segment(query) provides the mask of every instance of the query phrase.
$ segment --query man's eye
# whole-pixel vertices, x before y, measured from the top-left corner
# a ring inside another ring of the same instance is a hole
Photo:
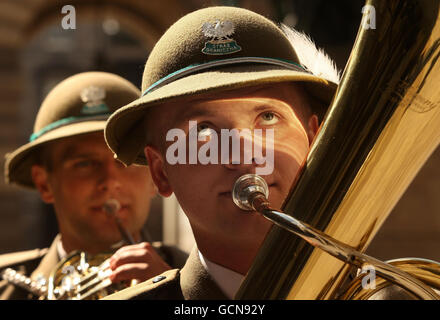
[[[264,125],[272,125],[278,122],[279,118],[278,117],[275,113],[271,112],[266,112],[262,114],[260,116],[262,120]]]
[[[209,126],[208,124],[204,123],[200,124],[198,124],[197,128],[198,136],[210,136],[214,130],[214,129]]]
[[[85,168],[89,167],[93,165],[92,161],[88,160],[83,160],[85,161],[79,161],[74,163],[74,167],[77,168]]]

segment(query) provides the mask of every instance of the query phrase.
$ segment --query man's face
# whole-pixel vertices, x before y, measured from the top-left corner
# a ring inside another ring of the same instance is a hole
[[[77,136],[56,141],[48,147],[49,152],[50,169],[38,166],[33,166],[33,173],[34,181],[44,201],[48,203],[53,203],[57,216],[59,227],[63,240],[75,247],[80,246],[82,250],[97,251],[108,249],[110,245],[120,240],[121,236],[114,219],[103,210],[103,204],[110,198],[117,199],[121,205],[118,215],[126,229],[132,233],[139,232],[147,219],[151,200],[156,192],[147,168],[138,166],[125,167],[114,159],[112,154],[105,143],[102,132]]]
[[[248,242],[260,242],[272,224],[259,215],[242,211],[233,203],[231,192],[235,181],[244,174],[253,173],[262,165],[257,163],[245,164],[242,155],[239,164],[202,164],[198,161],[194,164],[170,164],[166,156],[166,151],[173,142],[166,142],[164,129],[181,129],[188,135],[190,121],[197,121],[199,132],[206,132],[207,128],[217,133],[220,141],[221,129],[248,129],[252,132],[256,129],[263,129],[263,139],[261,145],[263,153],[273,152],[274,165],[271,173],[263,176],[269,187],[269,200],[273,207],[279,208],[288,194],[292,184],[309,150],[309,137],[295,110],[305,110],[307,102],[300,88],[289,85],[279,85],[255,90],[239,90],[208,99],[187,101],[183,103],[160,106],[161,111],[152,111],[156,124],[155,131],[160,134],[164,147],[159,147],[156,153],[152,147],[144,148],[155,182],[163,196],[174,192],[182,208],[188,217],[196,238],[208,238],[213,237],[217,240]],[[274,133],[273,141],[264,138],[267,129],[272,129]],[[155,158],[154,154],[161,154],[157,166],[152,164]],[[246,136],[241,141],[241,151],[245,145]],[[198,142],[198,151],[203,145],[208,142]],[[218,142],[219,154],[224,152]],[[187,140],[186,153],[190,152]]]

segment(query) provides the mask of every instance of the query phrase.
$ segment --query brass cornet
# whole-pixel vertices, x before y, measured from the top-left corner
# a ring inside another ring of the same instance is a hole
[[[9,268],[3,271],[2,278],[11,283],[28,291],[41,300],[91,300],[100,299],[110,294],[114,293],[127,287],[136,284],[135,279],[128,283],[113,283],[109,278],[111,271],[109,263],[109,259],[114,252],[102,253],[94,255],[90,255],[85,252],[79,251],[74,251],[58,263],[51,272],[49,278],[42,281],[35,281]],[[131,235],[123,226],[117,215],[120,205],[116,199],[110,199],[104,204],[103,209],[115,219],[119,230],[123,238],[127,244],[133,244],[135,243]]]

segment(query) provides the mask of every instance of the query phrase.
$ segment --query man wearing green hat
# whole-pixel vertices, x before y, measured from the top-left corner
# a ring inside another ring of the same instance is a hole
[[[141,97],[116,112],[109,118],[105,131],[106,141],[119,160],[126,164],[148,165],[153,179],[161,195],[168,196],[174,193],[189,221],[197,243],[183,269],[166,271],[160,279],[155,278],[107,297],[107,299],[233,299],[257,252],[271,226],[270,222],[260,215],[245,213],[234,204],[231,195],[234,182],[243,174],[258,173],[265,179],[269,187],[269,200],[273,207],[280,207],[288,193],[318,129],[320,119],[326,111],[334,94],[339,75],[333,64],[306,36],[290,30],[283,30],[262,16],[244,9],[228,7],[213,7],[196,11],[185,16],[171,26],[156,44],[147,61],[144,72]],[[227,143],[231,137],[240,143],[238,149]]]
[[[142,230],[148,216],[151,200],[157,193],[147,168],[136,165],[126,167],[115,159],[105,143],[103,131],[107,117],[120,107],[138,98],[140,91],[128,81],[116,75],[103,72],[85,72],[70,77],[58,84],[47,96],[43,102],[36,118],[34,130],[29,142],[6,156],[5,173],[7,183],[37,189],[43,201],[54,205],[59,231],[50,248],[0,255],[0,270],[8,267],[23,273],[34,281],[47,280],[57,263],[74,250],[82,251],[92,256],[97,254],[117,251],[110,260],[110,278],[114,283],[132,279],[145,280],[168,269],[182,265],[186,255],[174,248],[146,242]],[[0,287],[0,299],[26,299],[28,294],[17,286],[3,280]],[[138,243],[119,248],[129,242]]]

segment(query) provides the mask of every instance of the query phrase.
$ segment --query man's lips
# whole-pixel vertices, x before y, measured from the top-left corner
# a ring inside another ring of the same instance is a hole
[[[104,205],[99,205],[101,206],[93,206],[89,208],[93,211],[98,211],[107,212],[104,209]],[[117,211],[119,212],[125,210],[129,208],[129,205],[127,204],[121,204],[121,206],[119,210]]]

